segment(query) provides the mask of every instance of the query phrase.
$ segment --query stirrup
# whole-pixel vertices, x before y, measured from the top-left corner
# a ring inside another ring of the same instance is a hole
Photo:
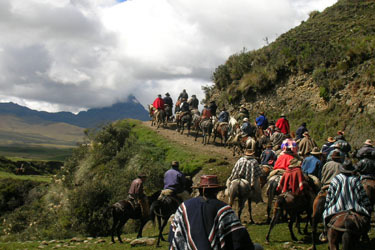
[[[329,241],[328,240],[328,239],[324,232],[322,232],[319,236],[319,240],[324,243]]]

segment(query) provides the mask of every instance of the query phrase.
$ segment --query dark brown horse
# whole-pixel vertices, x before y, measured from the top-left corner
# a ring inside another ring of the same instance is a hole
[[[182,134],[184,133],[185,125],[186,124],[188,131],[187,136],[191,135],[190,134],[190,130],[192,121],[192,117],[190,113],[191,112],[185,112],[185,113],[178,115],[178,117],[176,121],[177,123],[177,131],[181,133]]]
[[[355,212],[348,210],[350,211],[344,211],[333,215],[328,224],[328,230],[327,234],[329,245],[329,250],[338,250],[340,241],[342,242],[342,249],[344,250],[359,249],[355,246],[357,242],[358,243],[361,236],[366,236],[370,228],[370,219],[366,217]]]
[[[317,227],[318,223],[322,221],[323,217],[324,208],[327,194],[327,189],[323,189],[325,190],[320,191],[316,197],[315,198],[313,203],[312,222],[312,244],[313,242],[312,250],[316,250]]]
[[[110,206],[110,208],[112,211],[113,223],[111,231],[111,239],[114,244],[115,242],[114,237],[115,231],[117,234],[117,236],[120,243],[123,243],[120,236],[123,228],[125,224],[129,219],[140,220],[141,224],[137,235],[137,239],[142,237],[142,231],[144,226],[150,219],[150,215],[142,215],[141,207],[135,207],[127,200],[122,200],[117,202]],[[152,195],[146,198],[149,204],[156,200],[160,194],[160,190]]]
[[[370,202],[372,205],[373,207],[375,204],[375,179],[372,179],[364,178],[361,182],[365,190],[367,195],[369,198]]]
[[[303,194],[299,195],[295,195],[290,192],[285,192],[285,193],[278,195],[274,207],[274,215],[271,221],[269,230],[266,239],[268,243],[270,235],[272,229],[278,221],[284,210],[286,211],[290,218],[288,225],[292,240],[297,241],[297,239],[293,231],[293,224],[296,220],[300,218],[300,216],[303,212],[307,212],[307,220],[305,228],[303,233],[307,233],[307,227],[311,217],[311,211],[310,200]],[[305,185],[308,186],[308,184]]]

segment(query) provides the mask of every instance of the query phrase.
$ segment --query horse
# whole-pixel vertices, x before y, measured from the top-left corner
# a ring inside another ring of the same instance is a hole
[[[183,113],[181,117],[181,114],[177,120],[177,131],[181,133],[182,134],[184,133],[185,123],[187,126],[188,131],[187,135],[188,137],[190,133],[190,129],[192,121],[192,117],[190,113],[188,112],[184,113]]]
[[[225,146],[227,144],[228,134],[228,123],[227,123],[221,122],[223,123],[219,123],[214,132],[214,144],[215,142],[216,138],[218,135],[221,139],[221,144]]]
[[[327,193],[327,189],[324,190],[321,190],[315,198],[313,203],[312,220],[311,222],[312,226],[312,241],[313,245],[312,246],[312,250],[316,250],[316,241],[317,229],[317,225],[321,220],[322,222],[324,209]]]
[[[150,211],[151,215],[151,219],[154,223],[156,216],[158,223],[158,227],[159,231],[157,243],[157,246],[160,246],[160,240],[165,241],[166,241],[164,238],[162,233],[171,215],[175,213],[181,202],[175,198],[170,196],[166,196],[162,198],[164,199],[154,201],[151,205]]]
[[[171,121],[172,113],[172,106],[170,106],[167,104],[165,104],[164,107],[166,118],[165,123],[169,123],[167,122]]]
[[[196,132],[195,140],[197,140],[197,138],[199,130],[203,131],[202,132],[203,138],[202,142],[205,146],[208,142],[209,143],[212,131],[213,125],[211,120],[209,119],[205,119],[207,120],[202,120],[199,124],[199,128]]]
[[[149,114],[152,119],[151,122],[151,126],[155,126],[153,125],[157,124],[157,128],[159,128],[161,124],[166,125],[166,115],[165,111],[160,109],[161,110],[155,110],[155,109],[151,103],[148,107],[149,109]]]
[[[283,174],[279,174],[272,176],[268,181],[266,185],[267,185],[267,191],[266,191],[268,199],[267,202],[267,219],[266,223],[269,224],[271,221],[271,215],[270,217],[271,212],[272,204],[276,194],[277,194],[276,190],[282,175]]]
[[[340,239],[343,245],[342,249],[347,250],[356,249],[355,245],[359,240],[361,236],[369,237],[366,235],[370,228],[369,217],[367,220],[364,215],[361,215],[353,211],[349,210],[338,213],[332,216],[328,224],[328,229],[327,233],[329,248],[331,250],[335,250],[339,249]]]
[[[121,233],[122,229],[125,224],[129,219],[140,220],[141,224],[137,235],[137,239],[142,237],[142,231],[144,226],[151,217],[148,215],[143,215],[140,207],[134,208],[132,204],[127,200],[121,200],[111,205],[109,208],[112,211],[113,223],[111,231],[111,239],[114,244],[115,242],[114,237],[115,231],[117,234],[117,236],[120,243],[124,243],[121,239]],[[160,190],[151,195],[146,198],[149,204],[155,201],[160,195]]]
[[[232,208],[235,198],[238,198],[238,215],[239,221],[241,218],[241,214],[243,209],[245,205],[245,202],[248,201],[248,209],[250,217],[250,223],[253,224],[255,223],[252,216],[252,210],[251,203],[253,199],[254,201],[254,190],[253,192],[248,181],[244,179],[236,179],[230,182],[230,186],[228,182],[228,187],[226,191],[225,192],[229,197],[229,204]]]
[[[160,244],[160,240],[166,241],[165,240],[162,233],[171,215],[175,213],[182,201],[178,198],[173,196],[163,196],[163,198],[155,200],[151,205],[150,209],[151,219],[154,223],[155,221],[155,217],[157,218],[158,224],[159,233],[158,235],[157,246],[161,245]],[[186,178],[185,183],[185,191],[186,191],[190,194],[192,190],[192,186],[193,182],[192,182],[191,178]]]
[[[364,188],[366,193],[369,198],[371,205],[374,206],[375,204],[375,179],[365,178],[363,178],[361,182]]]
[[[276,201],[274,207],[274,215],[271,221],[269,230],[266,237],[266,241],[269,242],[270,233],[272,229],[278,221],[284,209],[290,218],[289,220],[288,227],[293,241],[298,241],[293,231],[293,224],[300,216],[303,212],[307,212],[307,221],[304,229],[304,233],[307,233],[307,229],[308,223],[311,218],[311,211],[310,202],[305,195],[295,195],[290,192],[286,192],[277,196]],[[299,226],[298,219],[297,221],[297,222]]]
[[[236,155],[236,151],[239,155],[241,154],[245,151],[243,150],[249,149],[254,150],[256,158],[257,157],[259,157],[261,153],[257,142],[253,137],[247,136],[241,138],[241,135],[235,135],[235,136],[233,140],[233,155],[234,157]]]
[[[192,119],[192,123],[193,129],[194,130],[198,132],[200,128],[199,127],[201,120],[201,118],[198,110],[197,110],[198,112],[193,113]]]

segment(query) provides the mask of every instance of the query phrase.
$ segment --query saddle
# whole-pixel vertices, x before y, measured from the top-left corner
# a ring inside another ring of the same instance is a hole
[[[357,235],[361,235],[364,231],[369,229],[370,223],[369,224],[370,220],[367,217],[356,212],[351,210],[347,211],[340,212],[332,216],[328,224],[327,223],[327,227],[342,232],[349,232]],[[355,228],[346,228],[345,225],[347,223],[343,223],[343,227],[341,227],[334,224],[337,222],[343,215],[344,217],[343,221],[346,221],[349,216],[351,216],[353,223],[354,221]]]

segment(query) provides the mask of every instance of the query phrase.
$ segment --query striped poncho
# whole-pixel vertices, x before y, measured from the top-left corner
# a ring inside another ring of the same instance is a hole
[[[205,200],[202,196],[185,201],[186,202],[182,203],[176,212],[173,220],[171,224],[171,228],[169,236],[170,249],[185,250],[205,250],[212,249],[216,250],[223,249],[254,249],[254,246],[247,231],[242,225],[237,217],[231,207],[223,202],[216,199],[211,199]]]
[[[326,219],[333,215],[338,213],[344,211],[352,210],[363,215],[370,216],[371,212],[371,204],[367,195],[360,180],[360,177],[354,176],[349,176],[342,174],[337,174],[332,180],[328,189],[323,217],[326,223],[328,223]]]

